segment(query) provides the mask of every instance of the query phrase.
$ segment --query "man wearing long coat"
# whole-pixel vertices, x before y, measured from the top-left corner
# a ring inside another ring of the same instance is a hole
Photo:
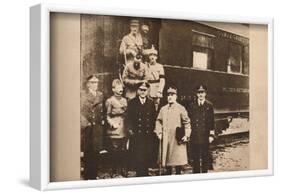
[[[153,144],[153,139],[154,135],[153,131],[155,127],[156,110],[153,101],[147,97],[149,86],[148,82],[144,82],[139,85],[136,97],[129,101],[128,106],[128,128],[131,135],[130,140],[130,144],[131,159],[133,163],[133,167],[135,168],[136,172],[136,176],[140,177],[141,176],[148,176],[148,168],[151,167],[153,158],[153,150],[151,149]]]
[[[206,99],[206,94],[207,90],[205,85],[199,85],[196,89],[196,93],[197,98],[194,102],[189,105],[188,110],[189,115],[191,120],[191,130],[190,143],[193,171],[193,173],[207,173],[211,161],[210,158],[209,147],[209,143],[210,131],[214,129],[214,111],[212,103]]]
[[[105,120],[103,112],[104,112],[103,95],[100,91],[97,90],[99,81],[97,77],[92,75],[87,78],[87,89],[81,93],[81,116],[80,120],[81,126],[81,150],[85,156],[83,157],[84,163],[84,179],[96,179],[97,177],[99,161],[99,152],[103,150],[104,128],[104,122]]]
[[[156,123],[156,127],[155,132],[160,140],[162,138],[162,155],[160,152],[160,158],[162,162],[162,166],[165,166],[167,169],[167,174],[171,174],[172,166],[176,166],[176,174],[181,174],[181,166],[187,164],[187,152],[185,143],[179,143],[176,138],[176,132],[177,128],[184,128],[184,135],[182,138],[182,142],[186,142],[187,141],[191,131],[190,126],[190,121],[185,108],[176,101],[177,95],[177,90],[175,87],[171,87],[167,90],[168,96],[168,104],[162,107],[157,118]]]

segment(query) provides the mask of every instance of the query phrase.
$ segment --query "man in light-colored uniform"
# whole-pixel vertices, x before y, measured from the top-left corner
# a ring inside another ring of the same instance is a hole
[[[160,157],[162,164],[165,168],[166,166],[167,174],[172,174],[172,167],[176,167],[176,174],[181,174],[181,166],[186,165],[188,161],[187,158],[187,149],[185,144],[188,140],[191,132],[190,121],[185,108],[177,102],[177,89],[174,87],[169,87],[167,91],[168,95],[168,104],[161,108],[156,121],[156,127],[155,132],[158,137],[162,142]],[[181,137],[180,144],[177,139],[176,134],[177,128],[183,128],[185,134]]]
[[[160,100],[163,96],[163,91],[165,84],[165,75],[163,65],[158,63],[157,62],[158,53],[156,49],[152,46],[152,48],[147,50],[146,49],[146,54],[147,54],[149,58],[148,69],[148,81],[150,85],[150,91],[149,95],[153,100],[157,109],[159,105],[160,101]]]
[[[123,92],[123,85],[119,79],[114,79],[112,83],[112,90],[114,95],[107,99],[105,104],[106,108],[106,116],[108,125],[107,132],[108,147],[112,157],[112,177],[120,176],[120,174],[123,176],[127,176],[126,167],[126,163],[125,158],[126,154],[127,132],[125,126],[125,119],[127,108],[127,100],[122,96]]]
[[[131,53],[135,56],[142,53],[143,42],[141,34],[139,32],[139,21],[135,19],[132,19],[130,23],[130,33],[124,36],[121,43],[119,50],[120,54],[125,56],[129,53]]]

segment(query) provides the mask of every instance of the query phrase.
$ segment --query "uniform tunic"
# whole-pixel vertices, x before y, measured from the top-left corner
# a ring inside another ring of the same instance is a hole
[[[175,103],[171,105],[168,104],[162,107],[157,118],[156,123],[156,128],[155,130],[156,134],[163,134],[162,145],[162,166],[174,166],[183,165],[187,164],[187,152],[185,144],[178,145],[176,138],[176,128],[184,126],[185,131],[185,135],[189,137],[190,133],[190,121],[187,112],[183,106],[178,103]]]
[[[88,92],[82,92],[81,95],[81,112],[82,142],[82,148],[85,152],[90,151],[97,151],[97,152],[103,149],[103,145],[104,129],[103,130],[105,118],[104,117],[103,95],[101,92],[97,91],[95,95],[92,94]]]
[[[131,99],[132,99],[137,96],[136,95],[137,88],[140,81],[147,80],[148,72],[147,65],[143,63],[140,63],[140,65],[139,69],[137,69],[135,68],[133,63],[128,63],[125,67],[122,78],[125,85],[125,94],[126,98]]]
[[[126,50],[132,50],[136,53],[140,53],[138,52],[142,49],[143,43],[142,37],[140,33],[136,33],[138,34],[135,36],[130,33],[130,34],[124,36],[121,43],[119,50],[120,54],[122,54],[122,55],[126,53]]]
[[[153,157],[152,155],[153,151],[152,149],[153,137],[153,131],[155,126],[156,112],[155,107],[153,101],[147,98],[144,104],[141,103],[139,97],[137,97],[128,102],[128,129],[133,131],[133,135],[130,139],[130,149],[133,162],[133,166],[137,169],[143,169],[139,171],[146,171],[147,173],[147,168],[151,165]],[[141,174],[144,172],[136,172]]]
[[[94,94],[87,91],[81,93],[81,117],[80,121],[81,125],[81,149],[84,153],[83,162],[84,160],[84,179],[96,179],[98,171],[99,159],[99,153],[103,148],[104,144],[103,139],[104,141],[104,130],[103,97],[102,93],[98,91]]]
[[[191,127],[192,131],[191,132],[190,143],[191,155],[193,163],[192,162],[193,169],[193,173],[205,173],[209,170],[211,160],[209,150],[209,139],[210,131],[214,129],[214,114],[213,105],[208,101],[206,99],[202,106],[196,101],[190,104],[188,108],[189,114],[191,121]]]
[[[126,131],[124,123],[126,111],[127,111],[127,100],[123,97],[110,96],[112,97],[108,98],[105,105],[106,105],[107,115],[107,121],[109,125],[108,129],[107,130],[107,136],[111,138],[122,138],[126,137]]]
[[[153,65],[148,64],[148,79],[147,77],[149,84],[150,82],[150,91],[149,96],[153,98],[158,97],[157,94],[159,92],[161,92],[162,94],[165,84],[164,76],[165,76],[163,65],[157,63]]]
[[[213,106],[209,101],[205,100],[204,104],[200,107],[197,101],[196,101],[190,104],[188,110],[189,110],[189,114],[191,121],[191,130],[192,128],[191,135],[191,141],[192,143],[201,144],[209,143],[209,139],[210,131],[214,129],[214,113]]]

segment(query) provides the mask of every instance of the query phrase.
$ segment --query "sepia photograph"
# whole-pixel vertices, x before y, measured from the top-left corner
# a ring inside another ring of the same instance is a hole
[[[159,10],[156,6],[154,11],[146,9],[130,9],[111,7],[39,4],[30,8],[30,97],[30,186],[40,190],[47,190],[136,185],[198,181],[209,180],[264,176],[274,176],[273,131],[273,18],[258,18],[238,15],[230,16],[190,13],[186,10],[182,12]]]
[[[252,140],[249,135],[250,131],[250,74],[249,52],[250,42],[250,23],[231,23],[168,19],[80,14],[80,102],[80,176],[81,180],[113,179],[120,178],[163,176],[204,173],[211,173],[250,170],[250,161],[249,145]]]
[[[57,8],[46,16],[49,26],[39,32],[49,32],[49,36],[44,43],[48,43],[44,50],[47,54],[41,54],[48,61],[40,66],[49,78],[49,84],[45,79],[40,81],[41,85],[50,87],[46,90],[49,100],[49,113],[46,117],[42,135],[46,138],[43,143],[44,147],[39,149],[45,158],[40,160],[45,164],[40,172],[33,168],[32,178],[35,185],[39,173],[48,181],[47,188],[74,188],[183,181],[268,175],[272,174],[272,142],[270,84],[270,25],[266,23],[243,20],[229,20],[204,17],[200,19],[191,16],[165,17],[160,14],[122,14],[93,11],[83,11],[79,8],[74,12]],[[38,139],[31,138],[38,143]],[[33,126],[34,134],[37,133]]]

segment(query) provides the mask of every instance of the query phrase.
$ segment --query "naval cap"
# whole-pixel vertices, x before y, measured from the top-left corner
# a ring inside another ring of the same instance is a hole
[[[151,86],[150,85],[147,81],[144,81],[140,83],[138,87],[140,89],[147,89]]]
[[[202,91],[207,91],[207,90],[206,86],[201,84],[202,85],[198,85],[196,88],[196,90],[197,92]]]

